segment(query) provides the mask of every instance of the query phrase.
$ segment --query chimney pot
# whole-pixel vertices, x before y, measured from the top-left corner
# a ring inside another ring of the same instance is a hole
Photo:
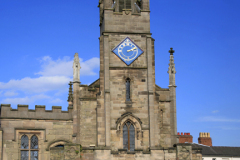
[[[201,144],[209,146],[212,146],[212,140],[210,136],[210,133],[208,132],[200,132],[199,134],[198,143]]]
[[[181,136],[179,136],[179,143],[192,143],[193,142],[193,138],[190,134],[190,133],[185,132],[181,132]],[[185,136],[182,136],[183,135]]]

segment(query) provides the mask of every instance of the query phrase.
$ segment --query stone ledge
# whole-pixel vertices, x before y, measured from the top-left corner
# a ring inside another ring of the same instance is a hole
[[[116,32],[110,31],[106,31],[101,33],[103,34],[101,35],[108,34],[118,34],[116,35],[123,34],[128,34],[126,35],[131,34],[138,34],[142,35],[143,34],[147,35],[151,35],[153,34],[149,32],[145,33],[147,32]]]
[[[158,101],[161,102],[172,102],[169,100],[164,100],[166,101],[160,100]]]
[[[141,12],[149,12],[150,14],[150,10],[141,10]]]
[[[111,151],[111,154],[133,154],[140,153],[145,154],[149,154],[152,152],[148,151],[144,151],[143,149],[136,149],[133,151],[129,151],[126,149],[118,149],[118,151]]]
[[[111,148],[109,147],[103,146],[99,146],[97,147],[82,147],[82,150],[111,150]]]
[[[98,99],[96,98],[90,97],[87,97],[83,98],[79,98],[81,102],[82,101],[96,101]]]
[[[113,12],[114,15],[123,15],[123,13],[121,12]]]
[[[171,147],[150,147],[150,150],[175,150],[177,148]]]
[[[192,146],[192,144],[190,143],[178,143],[174,145],[178,146]]]
[[[104,10],[114,10],[114,8],[104,8]]]
[[[146,67],[109,67],[110,70],[123,70],[136,69],[149,69]]]

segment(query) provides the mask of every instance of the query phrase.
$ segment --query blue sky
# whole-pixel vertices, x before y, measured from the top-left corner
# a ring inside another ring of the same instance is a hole
[[[175,51],[177,98],[177,119],[179,132],[190,132],[194,138],[194,142],[197,142],[199,132],[210,132],[214,146],[240,146],[239,134],[240,130],[240,107],[239,103],[240,91],[240,67],[239,63],[240,57],[239,51],[240,33],[239,8],[240,0],[151,0],[151,31],[155,40],[156,70],[156,83],[163,88],[168,88],[168,78],[169,48],[173,47]],[[78,52],[81,59],[81,84],[89,84],[98,79],[99,67],[99,19],[98,0],[91,1],[73,0],[40,0],[2,0],[0,6],[0,79],[0,103],[12,104],[13,109],[19,104],[29,104],[29,108],[33,109],[35,105],[45,105],[48,110],[54,105],[62,106],[63,110],[67,110],[68,83],[72,78],[72,62],[74,53]]]

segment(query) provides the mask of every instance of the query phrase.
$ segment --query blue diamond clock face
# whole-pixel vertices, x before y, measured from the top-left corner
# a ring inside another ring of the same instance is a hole
[[[129,66],[132,62],[136,60],[143,52],[143,50],[139,47],[128,37],[126,37],[119,45],[115,47],[112,51],[114,53],[124,62]]]

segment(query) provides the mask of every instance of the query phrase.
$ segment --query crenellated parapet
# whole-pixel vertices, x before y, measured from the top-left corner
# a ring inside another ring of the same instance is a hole
[[[72,120],[72,112],[73,108],[72,106],[68,107],[68,111],[62,111],[62,107],[60,106],[52,106],[52,110],[46,110],[45,106],[43,105],[37,105],[35,106],[35,110],[32,110],[28,108],[28,105],[18,105],[18,108],[13,110],[10,104],[1,104],[1,119],[20,119],[47,120]]]

